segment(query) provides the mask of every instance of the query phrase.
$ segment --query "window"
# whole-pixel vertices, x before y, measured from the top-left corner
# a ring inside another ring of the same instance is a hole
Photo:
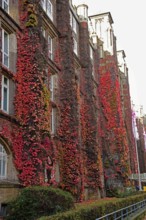
[[[76,19],[73,17],[71,18],[73,19],[72,22],[73,26],[72,24],[74,32],[76,33],[77,27]]]
[[[110,31],[110,44],[112,47],[113,39],[113,34],[111,29]]]
[[[53,6],[50,0],[42,0],[42,6],[44,10],[51,19],[52,21],[53,19]]]
[[[51,133],[54,134],[56,133],[56,126],[57,128],[56,124],[57,121],[56,116],[57,118],[56,110],[57,112],[56,108],[53,107],[51,113]]]
[[[77,56],[78,52],[78,48],[77,50],[78,45],[77,47],[77,42],[75,38],[73,39],[74,43],[74,47],[73,50],[74,48],[74,52]]]
[[[7,12],[9,12],[9,0],[2,0],[2,8]]]
[[[3,28],[2,31],[2,64],[6,66],[7,67],[9,67],[9,35]]]
[[[77,22],[71,11],[70,12],[70,25],[75,33],[77,32]]]
[[[53,59],[53,40],[49,35],[48,37],[48,55],[50,59]]]
[[[9,79],[7,77],[3,76],[2,77],[2,94],[1,105],[1,109],[6,112],[8,113],[9,111]]]
[[[50,85],[51,99],[53,101],[55,101],[56,97],[57,87],[57,76],[55,75],[51,75],[50,81]]]
[[[91,46],[90,47],[90,57],[93,61],[93,50]]]
[[[70,25],[72,28],[72,14],[70,10],[69,14],[70,12]]]
[[[42,34],[45,39],[46,36],[46,31],[44,27],[42,27]]]
[[[99,57],[102,58],[103,58],[103,46],[101,44],[99,47]]]
[[[6,178],[7,168],[7,154],[3,146],[0,144],[0,179],[2,179]]]

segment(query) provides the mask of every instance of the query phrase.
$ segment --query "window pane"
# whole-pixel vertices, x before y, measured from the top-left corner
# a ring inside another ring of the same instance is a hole
[[[7,68],[9,66],[9,62],[8,55],[6,54],[4,54],[4,64]]]
[[[49,35],[48,37],[48,46],[49,58],[52,59],[53,58],[52,49],[52,39]]]
[[[72,28],[72,14],[70,10],[70,24]]]
[[[5,176],[6,174],[6,161],[4,156],[2,163],[2,176]]]
[[[75,32],[76,34],[76,29],[77,23],[76,25],[76,20],[73,16],[73,29]]]
[[[4,2],[4,9],[7,13],[8,11],[8,4]]]
[[[7,85],[8,84],[8,80],[5,76],[4,78],[4,85]]]
[[[6,170],[7,156],[6,152],[3,146],[0,144],[0,150],[1,148],[0,157],[0,178],[2,178],[6,177]]]
[[[4,51],[7,55],[8,53],[8,35],[5,31],[4,33]]]
[[[3,109],[4,111],[8,111],[8,93],[7,88],[4,87],[4,91],[3,100]]]
[[[47,4],[46,8],[47,6],[46,11],[48,16],[52,19],[53,18],[52,11],[52,2],[51,4],[50,0],[47,0]]]
[[[44,10],[46,10],[46,0],[42,0],[41,3]]]
[[[0,145],[0,153],[3,152],[3,147]],[[0,155],[2,155],[0,154]]]
[[[50,1],[47,1],[47,14],[50,15],[51,15],[52,11],[52,5]]]

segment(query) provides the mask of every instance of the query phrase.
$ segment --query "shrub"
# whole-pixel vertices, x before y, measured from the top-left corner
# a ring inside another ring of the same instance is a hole
[[[140,191],[138,192],[136,191],[134,187],[129,187],[125,188],[127,187],[123,188],[125,187],[122,188],[118,187],[120,188],[111,189],[113,190],[108,189],[107,191],[107,195],[108,197],[112,197],[123,198],[128,196],[137,195],[139,193],[140,195]]]
[[[90,220],[95,220],[95,219],[117,210],[133,204],[143,200],[146,199],[146,193],[142,193],[144,194],[132,196],[125,198],[114,198],[108,201],[106,201],[98,202],[98,201],[91,204],[81,205],[79,205],[76,209],[72,210],[62,213],[57,214],[52,216],[44,217],[39,218],[38,220]]]
[[[22,189],[21,193],[15,200],[10,202],[8,205],[7,213],[8,213],[6,217],[7,220],[20,220],[18,219],[25,220],[33,220],[41,216],[56,214],[54,213],[65,211],[70,209],[73,208],[74,204],[74,200],[70,193],[57,188],[50,187],[46,187],[36,186],[34,187],[29,187]]]

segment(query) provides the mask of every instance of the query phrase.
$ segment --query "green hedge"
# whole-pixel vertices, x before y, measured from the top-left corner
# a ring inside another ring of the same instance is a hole
[[[141,201],[144,199],[146,199],[146,193],[144,193],[137,195],[128,197],[126,198],[114,198],[110,200],[106,201],[98,202],[98,201],[91,204],[81,205],[75,208],[77,209],[72,210],[62,213],[58,214],[48,217],[44,217],[37,219],[40,220],[90,220],[94,220],[99,217],[125,207],[137,202]]]
[[[74,207],[74,200],[71,194],[60,189],[51,187],[43,187],[38,186],[34,187],[30,187],[22,189],[21,193],[15,200],[10,202],[8,205],[7,213],[8,213],[6,217],[7,220],[33,220],[38,218],[44,215],[46,216],[50,215],[55,214],[58,212],[62,212],[70,209]]]

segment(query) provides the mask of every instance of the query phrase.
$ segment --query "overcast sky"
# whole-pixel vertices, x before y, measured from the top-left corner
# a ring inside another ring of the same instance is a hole
[[[129,79],[130,85],[131,99],[134,103],[134,104],[138,106],[142,105],[144,109],[144,113],[146,113],[146,69],[145,71],[146,59],[146,13],[145,0],[114,0],[72,0],[73,4],[77,5],[81,3],[86,3],[89,7],[89,15],[92,15],[104,12],[111,12],[112,17],[114,22],[113,27],[115,36],[117,37],[117,50],[124,50],[126,54],[126,61],[129,71]]]

